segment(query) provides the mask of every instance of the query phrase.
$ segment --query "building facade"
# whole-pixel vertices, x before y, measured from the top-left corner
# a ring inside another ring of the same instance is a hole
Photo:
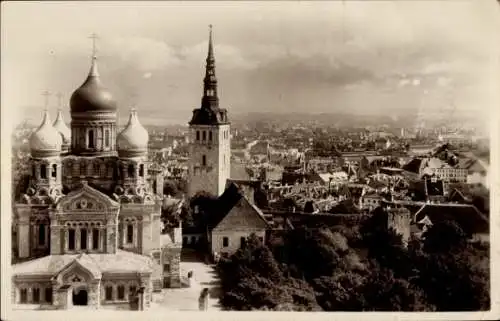
[[[219,99],[217,93],[217,81],[215,73],[215,62],[212,39],[212,31],[210,31],[208,54],[206,61],[206,71],[204,81],[204,91],[200,108],[193,110],[193,116],[189,123],[190,131],[190,144],[189,149],[190,153],[189,168],[189,180],[188,195],[192,196],[201,191],[207,192],[215,196],[220,196],[224,191],[227,179],[230,177],[230,164],[231,160],[230,139],[230,124],[228,119],[227,110],[219,107]]]
[[[16,238],[15,261],[12,278],[13,286],[12,300],[16,304],[46,305],[54,308],[65,309],[75,305],[86,305],[95,308],[104,305],[128,305],[131,300],[139,300],[142,308],[147,308],[150,304],[153,291],[160,291],[166,277],[170,286],[179,286],[179,264],[181,241],[162,244],[161,229],[161,210],[162,188],[154,192],[148,173],[148,133],[139,122],[136,111],[132,111],[125,129],[117,134],[117,106],[111,95],[103,85],[97,69],[97,59],[94,55],[87,80],[70,96],[71,125],[69,130],[60,113],[53,125],[46,110],[41,126],[30,136],[31,162],[31,174],[29,186],[15,203],[13,224]],[[168,265],[169,269],[161,268]]]

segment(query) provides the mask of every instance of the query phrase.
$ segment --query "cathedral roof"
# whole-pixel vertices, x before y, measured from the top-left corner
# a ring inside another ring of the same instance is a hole
[[[64,121],[61,110],[59,110],[57,116],[57,117],[53,125],[59,132],[62,136],[63,139],[63,143],[68,144],[72,143],[71,142],[71,130],[69,129]]]
[[[77,263],[90,271],[93,275],[97,276],[103,273],[131,273],[135,272],[144,273],[151,273],[153,268],[153,262],[150,257],[118,249],[116,254],[102,254],[102,253],[50,255],[40,258],[12,265],[12,276],[18,276],[37,275],[50,277],[57,276],[61,271],[65,270],[73,264]]]
[[[61,150],[62,141],[62,137],[58,130],[52,125],[49,114],[47,110],[45,110],[44,117],[40,126],[34,131],[29,140],[30,147],[32,156],[37,157],[55,156],[59,154]]]
[[[90,71],[88,76],[84,83],[79,88],[75,90],[71,97],[70,101],[71,113],[93,112],[116,112],[117,106],[111,94],[103,85],[100,78],[97,67],[97,58],[93,57]]]
[[[117,145],[118,151],[120,156],[139,156],[147,153],[148,143],[149,139],[149,135],[147,131],[138,120],[137,113],[135,110],[132,110],[127,124],[117,137]]]

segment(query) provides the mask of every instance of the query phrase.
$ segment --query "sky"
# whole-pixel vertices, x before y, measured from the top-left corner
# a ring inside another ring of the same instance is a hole
[[[62,107],[69,122],[69,100],[73,91],[81,85],[88,73],[92,48],[91,33],[98,33],[97,46],[101,78],[118,102],[120,123],[127,119],[130,108],[135,107],[144,124],[188,123],[193,109],[200,105],[208,36],[208,25],[213,24],[217,76],[219,83],[220,106],[235,114],[270,111],[281,113],[297,112],[326,113],[347,112],[355,114],[396,114],[420,119],[418,115],[440,112],[447,114],[468,112],[469,115],[487,120],[490,113],[498,107],[496,96],[499,55],[497,34],[499,10],[495,1],[463,1],[391,1],[169,2],[3,2],[1,13],[2,47],[1,64],[2,86],[2,113],[8,112],[14,123],[24,119],[37,123],[41,120],[45,99],[41,92],[46,90],[54,94],[49,99],[49,109],[54,117],[59,104],[56,93],[62,93]]]

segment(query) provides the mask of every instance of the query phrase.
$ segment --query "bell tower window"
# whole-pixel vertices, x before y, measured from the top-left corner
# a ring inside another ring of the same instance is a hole
[[[206,141],[206,131],[203,131],[202,134],[202,140],[205,141]]]
[[[88,133],[88,148],[95,148],[94,139],[94,132],[93,130],[89,130]]]
[[[203,155],[202,158],[202,166],[206,166],[206,155]]]
[[[58,165],[54,164],[52,166],[52,177],[55,178],[57,177],[57,166]]]
[[[140,164],[139,169],[139,175],[140,177],[144,177],[144,164]]]
[[[197,130],[196,133],[196,141],[199,141],[200,139],[200,131]]]
[[[87,248],[87,231],[86,229],[82,229],[80,232],[80,246],[82,250],[86,250]]]
[[[212,141],[212,131],[209,131],[209,141]]]
[[[45,164],[42,164],[40,167],[40,175],[41,179],[46,179],[47,177],[47,169]]]

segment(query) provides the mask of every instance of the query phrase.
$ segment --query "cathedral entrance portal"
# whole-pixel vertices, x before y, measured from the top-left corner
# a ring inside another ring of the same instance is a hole
[[[73,292],[72,297],[73,305],[80,306],[84,306],[88,305],[88,293],[86,288],[77,288],[73,290]]]

